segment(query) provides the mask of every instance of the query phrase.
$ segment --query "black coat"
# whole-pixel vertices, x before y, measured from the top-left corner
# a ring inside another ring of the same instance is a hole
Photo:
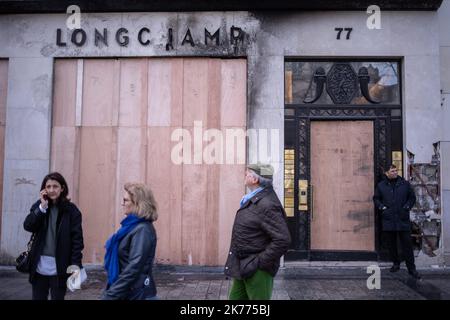
[[[386,178],[380,182],[377,185],[373,199],[376,207],[381,212],[382,218],[382,227],[383,231],[411,231],[411,225],[409,212],[414,205],[416,200],[416,197],[410,183],[399,176],[396,180],[390,180]],[[384,211],[382,207],[386,207]]]
[[[59,287],[65,287],[67,278],[71,275],[66,273],[68,265],[76,265],[82,268],[82,251],[84,247],[82,227],[82,217],[81,213],[75,205],[69,201],[63,201],[58,204],[58,212],[56,234],[56,251],[55,256],[58,280]],[[36,233],[35,239],[33,243],[30,255],[30,267],[29,282],[33,283],[37,268],[43,248],[47,230],[50,206],[47,210],[47,213],[42,213],[39,208],[40,200],[32,205],[30,212],[25,219],[24,224],[24,229],[29,232]]]
[[[279,261],[282,255],[286,253],[291,240],[290,235],[286,221],[286,214],[277,196],[272,187],[267,187],[247,201],[242,208],[237,211],[233,227],[230,248],[227,261],[225,267],[225,274],[234,278],[243,279],[250,277],[258,269],[265,271],[274,276],[275,276],[279,268]]]
[[[156,232],[152,223],[148,221],[139,224],[124,237],[119,243],[118,251],[119,263],[119,275],[116,281],[107,288],[104,293],[102,299],[107,300],[145,299],[155,296],[157,292],[152,273],[153,259],[154,261],[157,240],[156,236]],[[145,282],[148,276],[148,283]]]

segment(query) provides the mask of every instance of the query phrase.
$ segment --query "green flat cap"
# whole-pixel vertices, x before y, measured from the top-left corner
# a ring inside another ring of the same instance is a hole
[[[269,164],[259,163],[259,162],[255,164],[251,164],[247,165],[247,168],[253,171],[260,176],[264,178],[272,179],[274,170],[272,166]]]

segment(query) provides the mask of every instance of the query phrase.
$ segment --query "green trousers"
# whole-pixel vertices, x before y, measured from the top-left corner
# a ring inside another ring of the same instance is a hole
[[[243,280],[233,279],[232,285],[229,295],[229,300],[270,300],[272,295],[273,285],[273,278],[270,274],[266,272],[261,270],[257,270],[255,274],[249,278]]]

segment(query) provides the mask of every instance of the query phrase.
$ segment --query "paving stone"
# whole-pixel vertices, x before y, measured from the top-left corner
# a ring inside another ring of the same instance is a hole
[[[363,268],[347,268],[339,267],[333,268],[298,267],[280,271],[274,281],[273,300],[410,300],[441,299],[450,300],[450,270],[421,270],[423,279],[419,281],[412,280],[404,269],[394,275],[382,269],[381,278],[381,289],[369,290],[366,285],[368,276]],[[180,273],[174,268],[154,273],[159,299],[164,300],[227,300],[232,280],[225,278],[222,273],[209,270],[199,270],[189,273],[184,272]],[[17,272],[12,268],[0,267],[0,300],[31,300],[31,286],[28,282],[28,276]],[[67,293],[66,300],[99,300],[106,284],[106,275],[101,269],[88,270],[88,280],[82,285],[82,289]]]

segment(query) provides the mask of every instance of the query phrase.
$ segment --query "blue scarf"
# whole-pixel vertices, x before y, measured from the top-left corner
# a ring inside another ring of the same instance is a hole
[[[106,252],[104,260],[104,267],[107,272],[108,276],[108,285],[110,285],[116,281],[118,277],[119,273],[119,266],[118,249],[120,241],[141,222],[145,221],[145,219],[137,217],[135,214],[130,214],[121,221],[121,228],[107,240],[106,245],[105,243]]]
[[[243,196],[240,202],[240,207],[243,207],[247,201],[248,201],[255,195],[264,189],[263,187],[258,187],[258,188]]]

